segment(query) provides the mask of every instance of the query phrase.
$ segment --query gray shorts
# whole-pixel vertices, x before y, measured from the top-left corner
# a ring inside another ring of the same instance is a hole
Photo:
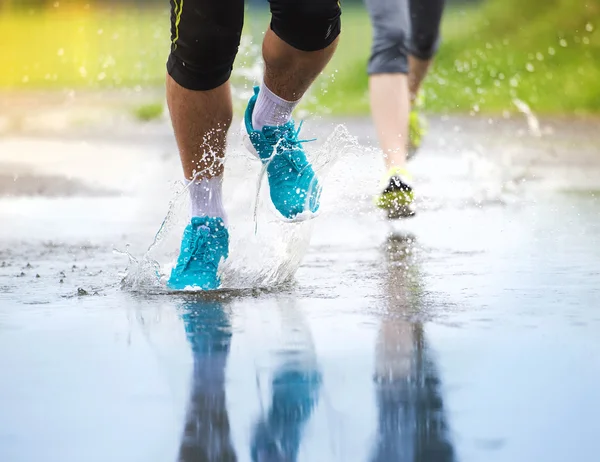
[[[371,19],[373,31],[373,40],[370,60],[368,66],[368,74],[395,73],[408,73],[408,55],[425,60],[431,59],[437,50],[439,43],[439,31],[445,0],[364,0]]]

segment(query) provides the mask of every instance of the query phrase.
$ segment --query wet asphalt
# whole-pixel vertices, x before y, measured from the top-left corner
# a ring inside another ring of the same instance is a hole
[[[595,438],[600,432],[600,201],[600,140],[595,121],[541,120],[539,132],[532,132],[524,118],[431,117],[430,135],[412,165],[419,205],[415,219],[388,223],[372,206],[382,168],[368,119],[306,120],[307,138],[315,134],[320,139],[308,147],[327,168],[322,171],[325,189],[320,217],[300,225],[277,222],[260,193],[257,220],[253,218],[259,167],[242,153],[238,137],[232,135],[225,188],[232,233],[232,261],[225,271],[226,288],[216,293],[168,294],[142,262],[155,259],[162,270],[172,260],[187,211],[173,184],[181,175],[170,129],[165,121],[59,133],[7,134],[0,140],[0,460],[9,462],[154,461],[468,462],[597,461]],[[146,253],[173,200],[168,236]],[[127,250],[138,263],[128,262]]]

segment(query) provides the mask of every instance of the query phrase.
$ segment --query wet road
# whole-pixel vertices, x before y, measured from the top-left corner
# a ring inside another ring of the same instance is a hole
[[[377,190],[380,161],[371,149],[372,130],[366,121],[348,120],[345,125],[358,144],[327,120],[305,124],[322,136],[312,147],[321,166],[338,159],[326,172],[322,216],[301,225],[281,224],[270,214],[262,191],[255,223],[253,216],[259,167],[240,153],[239,142],[233,137],[226,185],[232,237],[232,259],[224,270],[227,288],[211,295],[169,294],[154,282],[154,269],[164,270],[173,257],[186,214],[185,198],[177,199],[171,182],[180,176],[168,124],[116,127],[110,132],[0,138],[0,410],[0,460],[9,462],[182,461],[530,462],[597,461],[595,438],[600,431],[600,304],[600,140],[592,122],[542,121],[540,138],[529,134],[524,120],[432,119],[431,135],[413,165],[420,201],[419,216],[392,227],[371,207],[371,195]],[[173,205],[159,243],[146,253],[172,201]],[[129,264],[123,252],[127,246],[136,261]]]

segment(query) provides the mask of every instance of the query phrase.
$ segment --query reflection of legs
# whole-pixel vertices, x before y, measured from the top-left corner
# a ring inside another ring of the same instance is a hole
[[[292,462],[296,460],[300,445],[303,429],[317,404],[321,381],[321,375],[317,367],[312,338],[307,327],[299,316],[293,316],[293,310],[286,310],[286,317],[290,326],[285,336],[288,345],[284,346],[283,350],[287,352],[284,362],[276,372],[272,384],[272,403],[267,415],[262,417],[255,426],[252,447],[252,461],[257,462]]]
[[[179,454],[179,462],[207,462],[212,461],[233,462],[237,459],[230,439],[230,430],[226,406],[225,385],[225,371],[231,338],[231,326],[222,306],[218,303],[192,302],[185,305],[186,311],[183,316],[187,336],[193,350],[194,368],[191,394]]]
[[[418,313],[421,307],[420,292],[417,269],[411,251],[412,239],[390,239],[387,247],[389,290],[390,316],[383,319],[377,346],[376,390],[379,413],[378,437],[372,461],[449,462],[454,460],[453,448],[450,443],[440,390],[440,383],[435,366],[429,355],[421,325],[401,318],[409,313]]]
[[[408,322],[385,321],[395,325],[385,325],[382,329],[382,342],[387,343],[380,352],[388,357],[379,359],[380,363],[376,389],[379,417],[377,449],[372,459],[373,462],[401,461],[422,462],[450,462],[455,460],[452,446],[450,440],[440,390],[440,381],[434,364],[428,356],[428,351],[423,338],[422,326],[418,325],[410,326]],[[388,354],[399,345],[406,346],[410,342],[414,342],[410,352],[400,347],[395,355]]]
[[[292,462],[296,460],[301,441],[302,431],[312,412],[317,402],[320,383],[320,375],[317,371],[305,370],[297,366],[288,364],[276,373],[272,383],[273,393],[271,407],[267,416],[256,425],[254,435],[252,449],[252,460],[256,462]]]

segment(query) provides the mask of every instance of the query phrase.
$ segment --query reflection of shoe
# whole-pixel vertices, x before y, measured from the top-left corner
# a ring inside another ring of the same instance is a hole
[[[260,88],[255,87],[253,96],[249,101],[245,114],[243,136],[246,147],[253,153],[258,156],[263,163],[267,165],[267,172],[270,190],[270,197],[276,209],[287,219],[297,218],[299,214],[308,211],[315,213],[319,207],[320,187],[312,167],[302,147],[302,143],[310,140],[297,140],[301,125],[296,129],[292,120],[281,126],[264,126],[262,131],[254,130],[252,124],[252,114]]]
[[[386,176],[385,188],[382,192],[376,199],[376,203],[379,208],[386,210],[389,219],[394,219],[411,217],[415,214],[414,205],[414,194],[412,188],[409,183],[410,176],[406,170],[398,168],[392,168]]]
[[[221,218],[199,217],[193,217],[190,224],[185,229],[181,245],[180,254],[176,266],[172,271],[167,285],[170,289],[181,290],[190,287],[206,290],[217,289],[220,285],[220,279],[217,272],[220,261],[227,258],[229,245],[229,234]]]
[[[407,160],[413,159],[421,145],[423,136],[427,133],[427,124],[425,119],[418,113],[416,109],[412,109],[409,115],[409,136],[407,154]]]
[[[321,381],[320,372],[314,371],[289,370],[277,374],[273,382],[273,394],[271,408],[265,419],[258,422],[255,427],[252,441],[251,454],[253,462],[295,461],[300,447],[303,429],[317,404]]]

